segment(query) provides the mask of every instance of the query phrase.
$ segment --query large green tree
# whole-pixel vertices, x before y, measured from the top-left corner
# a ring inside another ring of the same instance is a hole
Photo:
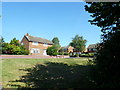
[[[86,47],[85,43],[86,45],[87,40],[84,39],[83,36],[76,35],[73,39],[72,37],[72,43],[71,41],[70,45],[73,46],[76,51],[81,52],[85,50],[85,45]]]
[[[54,43],[52,47],[48,47],[46,52],[48,53],[46,54],[53,56],[51,55],[56,56],[57,55],[60,48],[61,47],[59,41],[58,37],[54,37],[52,40],[53,44]]]
[[[15,38],[13,38],[10,42],[11,45],[20,46],[20,44],[19,40],[18,40]]]
[[[58,49],[62,46],[60,45],[58,37],[54,37],[52,40],[53,44],[54,42],[54,47],[56,47]]]
[[[120,37],[120,2],[90,2],[88,6],[87,4],[85,7],[85,10],[89,12],[93,18],[93,20],[89,20],[90,23],[97,26],[101,28],[102,36],[102,41],[98,48],[98,50],[97,55],[95,60],[96,64],[96,68],[95,76],[93,76],[96,81],[98,86],[101,87],[119,87],[120,85],[120,78],[119,80],[120,73],[120,69],[119,71],[120,65],[120,52],[119,54],[120,48],[120,41],[119,43]]]
[[[89,20],[90,23],[94,25],[98,25],[96,26],[101,27],[101,31],[103,32],[104,36],[103,38],[107,38],[107,35],[110,33],[118,31],[120,28],[120,23],[119,25],[120,19],[120,11],[119,13],[120,7],[120,2],[103,2],[105,3],[101,2],[91,2],[87,4],[90,4],[90,7],[89,5],[85,5],[85,10],[89,12],[90,13],[92,14],[90,15],[93,19],[94,20]]]

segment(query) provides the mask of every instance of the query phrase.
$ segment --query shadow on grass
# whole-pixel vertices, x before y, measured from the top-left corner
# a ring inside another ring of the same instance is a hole
[[[21,70],[29,72],[27,74],[21,77],[20,76],[20,80],[13,81],[9,81],[12,83],[13,82],[17,84],[10,84],[8,85],[16,87],[21,88],[45,88],[50,89],[50,88],[54,89],[65,88],[90,88],[92,85],[89,75],[89,71],[91,66],[90,65],[86,66],[75,65],[73,66],[68,66],[67,64],[59,63],[53,63],[49,62],[44,65],[39,64],[33,67],[34,68],[21,69]],[[22,82],[26,84],[26,86],[24,86],[24,87],[18,84],[17,86],[18,81],[19,82]]]

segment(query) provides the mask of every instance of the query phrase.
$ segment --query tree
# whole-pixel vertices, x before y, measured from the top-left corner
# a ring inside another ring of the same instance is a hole
[[[120,12],[118,11],[120,8],[120,3],[116,2],[108,3],[109,2],[104,3],[106,2],[103,3],[99,2],[93,2],[89,3],[91,5],[89,6],[85,5],[85,10],[92,14],[92,15],[89,16],[93,17],[93,20],[89,20],[90,23],[94,25],[98,25],[97,26],[102,28],[101,30],[103,33],[103,38],[107,38],[107,35],[110,33],[116,32],[120,27],[120,23],[119,25],[120,19],[120,14],[119,16]]]
[[[0,54],[2,54],[2,47],[4,43],[4,38],[2,37],[0,37]]]
[[[85,50],[85,45],[87,41],[81,36],[77,35],[73,38],[72,39],[72,43],[71,41],[70,45],[73,46],[76,51],[81,52]]]
[[[59,41],[58,37],[54,37],[52,41],[54,43],[54,47],[56,47],[58,49],[61,47]]]
[[[0,40],[0,44],[4,43],[4,39],[1,35]]]
[[[58,37],[54,37],[52,40],[53,44],[54,43],[52,47],[48,47],[47,51],[46,51],[48,55],[53,55],[54,56],[58,55],[58,52],[61,46],[60,45]]]
[[[57,50],[55,46],[51,46],[53,47],[48,47],[46,51],[47,53],[47,55],[53,56],[51,55],[56,56],[58,54]]]
[[[91,17],[93,17],[93,20],[89,20],[90,23],[94,25],[96,25],[101,28],[102,36],[102,41],[98,48],[98,50],[97,54],[96,59],[94,59],[96,63],[96,71],[94,75],[98,76],[93,78],[96,80],[98,86],[103,87],[119,87],[120,85],[120,78],[119,80],[120,73],[120,69],[119,71],[120,65],[120,57],[119,53],[120,49],[120,41],[119,43],[120,35],[120,11],[119,13],[120,7],[120,2],[103,2],[105,3],[97,2],[92,2],[87,4],[91,4],[85,6],[85,10],[91,13]]]
[[[5,43],[5,41],[2,45],[2,54],[10,54],[13,55],[11,54],[18,55],[28,55],[29,53],[29,52],[24,46],[19,43],[19,42],[20,41],[15,38],[14,38],[9,42],[11,43]]]
[[[20,46],[19,40],[18,40],[15,38],[13,38],[10,42],[11,45]]]

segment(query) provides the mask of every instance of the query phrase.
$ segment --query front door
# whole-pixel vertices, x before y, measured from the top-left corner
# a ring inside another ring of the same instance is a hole
[[[43,51],[43,55],[47,55],[46,50],[45,48]]]

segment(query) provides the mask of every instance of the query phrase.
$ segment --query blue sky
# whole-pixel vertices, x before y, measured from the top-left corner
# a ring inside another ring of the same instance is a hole
[[[87,21],[92,18],[90,17],[89,13],[84,10],[84,5],[87,3],[81,2],[15,2],[5,2],[3,3],[2,4],[2,35],[4,38],[6,42],[8,42],[15,37],[20,40],[21,40],[24,35],[24,34],[29,33],[30,35],[45,38],[51,41],[54,37],[58,37],[60,41],[61,46],[65,46],[69,44],[74,36],[78,34],[81,36],[83,36],[87,41],[86,45],[92,44],[96,43],[100,41],[100,34],[101,36],[100,28],[99,28],[96,26],[92,25]]]
[[[0,35],[1,37],[2,29],[2,18],[0,18]],[[2,3],[0,1],[0,17],[2,14]]]

